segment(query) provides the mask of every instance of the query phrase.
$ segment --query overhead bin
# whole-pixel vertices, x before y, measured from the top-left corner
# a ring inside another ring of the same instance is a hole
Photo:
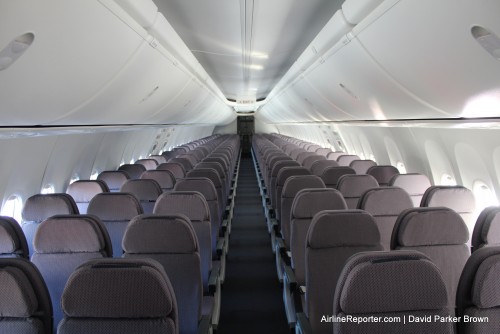
[[[385,0],[345,0],[342,5],[342,11],[346,20],[350,24],[355,25],[359,24],[362,20]]]
[[[154,2],[150,0],[143,1],[131,0],[116,0],[116,3],[126,10],[128,14],[134,18],[143,28],[147,29],[151,27],[155,22],[156,18],[158,14],[158,9]]]

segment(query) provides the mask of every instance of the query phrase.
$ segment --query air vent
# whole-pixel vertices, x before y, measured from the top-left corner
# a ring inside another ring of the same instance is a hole
[[[0,71],[8,68],[30,47],[34,40],[34,34],[30,32],[31,33],[26,33],[19,36],[13,40],[4,48],[0,52]]]
[[[473,26],[471,29],[471,34],[482,47],[496,59],[500,61],[500,38],[493,33],[484,28],[480,26]]]

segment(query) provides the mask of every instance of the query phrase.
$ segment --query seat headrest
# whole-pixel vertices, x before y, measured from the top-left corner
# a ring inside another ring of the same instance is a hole
[[[120,171],[124,171],[128,174],[131,179],[136,179],[140,178],[140,176],[146,169],[143,165],[139,164],[124,164],[117,169]]]
[[[388,185],[392,177],[397,174],[400,174],[398,169],[395,167],[391,165],[379,165],[377,166],[373,166],[368,169],[366,173],[367,174],[372,175],[377,181],[380,185]]]
[[[500,244],[500,207],[496,206],[491,206],[493,207],[488,207],[483,210],[477,219],[473,232],[471,240],[471,245],[474,250],[483,245],[496,245]]]
[[[143,165],[146,169],[147,170],[155,170],[158,165],[158,164],[157,160],[150,158],[148,159],[140,159],[135,162],[135,164],[139,164]]]
[[[380,246],[380,234],[373,217],[368,213],[362,210],[326,210],[316,214],[313,219],[307,235],[307,245],[311,248],[315,249],[348,246]]]
[[[500,306],[500,255],[494,255],[486,259],[480,264],[475,276],[474,283],[472,290],[472,300],[475,305],[480,308],[492,308]]]
[[[182,214],[188,217],[192,221],[210,221],[210,210],[204,197],[200,192],[194,191],[176,191],[162,194],[157,200],[153,212],[154,214],[165,215],[169,215]]]
[[[162,267],[158,262],[148,259],[99,259],[89,261],[76,269],[69,278],[62,295],[61,302],[62,309],[66,316],[77,318],[164,318],[176,312],[176,302],[172,287]]]
[[[91,201],[88,208],[87,213],[95,215],[104,221],[118,221],[129,220],[138,215],[143,213],[143,210],[139,201],[135,196],[129,193],[123,193],[119,192],[117,193],[101,193],[96,195]]]
[[[123,250],[127,253],[144,253],[167,254],[171,253],[180,254],[191,254],[199,251],[199,248],[196,234],[189,219],[185,215],[178,214],[176,215],[140,215],[131,220],[126,229],[123,238],[122,244]]]
[[[30,281],[26,276],[24,272],[18,268],[9,266],[0,268],[0,313],[2,317],[15,317],[20,318],[33,316],[38,308],[38,301],[34,290]]]
[[[221,186],[222,182],[218,173],[215,169],[211,168],[195,168],[188,172],[186,176],[189,177],[205,177],[210,179],[216,188],[222,187]]]
[[[27,258],[29,257],[29,253],[28,246],[25,235],[20,226],[18,222],[14,219],[10,217],[0,216],[0,258],[4,255],[9,256],[17,256]]]
[[[356,155],[342,155],[337,158],[337,162],[338,162],[340,166],[349,166],[352,161],[356,160],[360,160],[360,157]]]
[[[166,162],[168,163],[163,163],[158,166],[156,170],[167,170],[171,172],[177,180],[185,177],[185,172],[184,168],[181,164],[173,162]]]
[[[164,192],[158,182],[152,179],[136,179],[127,181],[121,186],[120,192],[129,193],[133,194],[135,197],[141,201],[154,201]]]
[[[285,182],[289,177],[297,175],[311,175],[310,171],[306,168],[301,166],[298,166],[294,167],[283,167],[279,172],[277,175],[277,185],[279,186],[283,186]]]
[[[391,252],[365,252],[356,254],[348,260],[340,276],[334,300],[334,313],[360,314],[387,313],[445,309],[448,301],[445,283],[438,268],[423,254],[413,251],[393,251]]]
[[[407,192],[401,188],[393,187],[384,187],[382,188],[378,188],[367,190],[359,200],[358,208],[368,211],[374,216],[390,216],[399,215],[402,211],[413,207],[413,202]]]
[[[72,196],[75,202],[89,202],[96,194],[104,192],[109,192],[109,188],[105,182],[101,180],[77,180],[69,185],[67,189],[66,193]]]
[[[179,180],[174,187],[174,191],[197,191],[201,193],[205,197],[206,201],[213,201],[217,200],[217,192],[215,187],[212,181],[205,177],[190,177]]]
[[[418,195],[423,195],[427,189],[431,186],[431,182],[427,176],[422,174],[413,173],[411,174],[397,174],[392,177],[389,183],[390,186],[397,187],[401,188],[408,192],[411,196]]]
[[[379,187],[379,185],[375,178],[370,175],[362,174],[363,175],[350,174],[346,174],[348,175],[343,175],[338,179],[337,188],[345,197],[358,197],[362,195],[366,190]]]
[[[333,186],[334,186],[338,185],[339,179],[344,175],[356,174],[354,170],[352,168],[344,166],[334,166],[330,167],[326,167],[323,171],[321,177],[326,185]]]
[[[332,160],[318,160],[313,163],[310,168],[312,173],[315,175],[322,176],[324,170],[329,167],[339,167],[338,163],[336,161]]]
[[[103,171],[98,175],[97,180],[101,180],[105,182],[110,190],[119,190],[122,184],[126,182],[130,178],[127,172],[123,171]]]
[[[447,207],[459,213],[464,213],[473,212],[475,209],[475,197],[471,190],[462,186],[430,186],[423,195],[421,206],[432,207]]]
[[[70,195],[61,193],[56,193],[54,194],[37,194],[32,196],[27,199],[22,211],[22,215],[23,221],[41,222],[51,216],[58,214],[79,214],[78,208],[74,200]]]
[[[398,246],[412,247],[417,246],[448,245],[455,245],[464,244],[468,241],[469,235],[468,228],[459,214],[452,210],[444,207],[438,207],[436,208],[414,208],[403,211],[399,216],[395,224],[392,241],[394,248]]]
[[[147,171],[146,171],[141,175],[141,179],[148,179],[155,180],[160,186],[163,190],[170,189],[174,187],[176,181],[175,177],[170,170],[149,170]]]
[[[327,161],[325,156],[314,153],[314,154],[310,156],[305,158],[302,163],[303,163],[303,166],[309,169],[311,169],[312,166],[315,162],[320,161]]]
[[[375,161],[366,159],[368,160],[354,160],[350,162],[349,167],[353,168],[356,172],[356,174],[366,174],[367,171],[370,167],[378,165]]]
[[[35,252],[39,254],[50,253],[94,253],[105,252],[106,244],[105,228],[96,216],[84,215],[57,215],[47,219],[41,223],[36,232],[33,242]]]
[[[292,206],[292,219],[304,219],[313,218],[316,213],[325,210],[340,210],[347,209],[346,203],[341,193],[334,189],[326,188],[324,189],[304,189],[299,191],[295,197]]]
[[[297,175],[288,177],[284,184],[282,194],[282,198],[292,198],[292,200],[299,191],[306,188],[326,188],[325,184],[320,177],[313,175]]]
[[[282,168],[289,167],[300,167],[300,165],[297,161],[293,160],[284,160],[277,162],[274,166],[271,172],[271,176],[273,177],[277,177],[278,174]]]

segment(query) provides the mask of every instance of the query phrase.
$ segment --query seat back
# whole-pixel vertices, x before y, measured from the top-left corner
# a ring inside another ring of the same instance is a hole
[[[471,239],[471,248],[472,252],[482,247],[491,245],[496,246],[500,245],[500,206],[492,206],[484,209],[479,215],[474,228]]]
[[[369,168],[373,166],[376,166],[377,164],[375,161],[371,160],[352,160],[349,165],[349,167],[353,168],[355,170],[356,174],[366,174]]]
[[[49,291],[53,308],[54,321],[56,325],[63,317],[60,302],[64,287],[70,275],[78,266],[91,259],[112,256],[112,250],[111,242],[105,227],[97,217],[86,215],[57,215],[49,218],[40,224],[34,239],[34,253],[31,259],[40,271]]]
[[[138,199],[133,195],[129,193],[102,193],[95,196],[89,204],[88,213],[97,216],[105,225],[112,243],[113,253],[113,257],[120,257],[123,252],[121,246],[124,232],[126,227],[132,218],[143,213],[142,207]]]
[[[287,179],[283,187],[281,199],[281,215],[280,220],[281,232],[286,248],[290,250],[290,221],[293,201],[298,192],[303,189],[312,188],[326,188],[320,177],[313,175],[295,175],[297,176],[292,176]]]
[[[362,196],[367,190],[379,187],[378,182],[371,176],[366,174],[362,175],[352,174],[347,174],[341,176],[338,180],[336,188],[341,192],[345,199],[349,209],[355,209],[359,207],[359,201]]]
[[[103,334],[141,333],[162,334],[167,333],[178,334],[178,312],[175,294],[166,273],[158,262],[146,259],[96,259],[81,265],[70,277],[62,295],[62,306],[65,316],[59,325],[58,334],[90,333]]]
[[[292,176],[307,175],[311,175],[310,171],[306,168],[301,166],[299,167],[285,167],[280,170],[277,176],[276,181],[276,191],[275,198],[276,208],[275,206],[276,212],[276,217],[279,221],[281,218],[281,198],[284,184],[288,178]]]
[[[152,158],[149,158],[145,159],[140,159],[135,162],[135,164],[139,164],[144,166],[146,170],[153,170],[157,168],[158,164],[157,160]]]
[[[145,165],[139,164],[123,164],[125,165],[121,165],[118,169],[120,171],[124,171],[128,174],[130,179],[139,179],[141,175],[145,170],[146,172],[146,167],[143,166]]]
[[[400,251],[398,252],[365,252],[354,255],[349,259],[341,272],[334,296],[333,307],[333,316],[343,318],[348,316],[365,317],[398,317],[408,319],[412,317],[430,317],[431,322],[411,322],[407,321],[393,322],[335,322],[333,333],[437,333],[443,333],[450,334],[454,333],[454,323],[448,322],[432,321],[435,315],[445,317],[451,315],[447,307],[447,294],[445,285],[438,268],[424,255],[418,252],[410,251]]]
[[[457,291],[457,317],[475,319],[483,319],[479,321],[462,321],[458,323],[458,333],[462,334],[485,333],[497,333],[500,322],[500,315],[498,311],[500,304],[500,281],[498,278],[500,274],[500,246],[489,246],[483,248],[477,249],[470,257],[465,265],[459,283]]]
[[[167,170],[147,170],[149,171],[145,171],[141,176],[141,179],[146,179],[155,180],[160,186],[163,192],[167,192],[172,190],[175,184],[176,180],[175,176],[169,171]]]
[[[340,151],[334,151],[336,152],[332,152],[328,153],[327,158],[328,160],[332,160],[337,161],[338,157],[342,156],[343,155],[348,155],[344,152]]]
[[[87,212],[88,205],[91,199],[97,194],[103,192],[109,192],[109,188],[105,182],[101,180],[77,180],[69,185],[66,191],[74,200],[79,210],[79,213],[84,214]]]
[[[337,162],[333,160],[318,160],[314,161],[310,168],[310,170],[313,175],[322,176],[324,170],[329,167],[337,167],[339,166]]]
[[[332,323],[321,321],[323,315],[332,314],[334,293],[340,273],[349,257],[357,253],[365,251],[378,251],[382,250],[379,233],[373,217],[367,212],[360,210],[332,210],[322,211],[315,215],[308,230],[306,242],[306,281],[305,310],[314,333],[332,333],[333,327]]]
[[[211,233],[210,210],[204,196],[200,193],[196,191],[176,191],[162,194],[157,201],[153,213],[157,215],[171,215],[182,214],[189,218],[194,229],[199,243],[202,276],[205,292],[208,288],[208,279],[212,266],[212,257],[216,258],[216,253],[212,253],[212,238]]]
[[[393,235],[391,241],[391,249],[400,249],[417,250],[428,256],[436,265],[441,271],[445,283],[447,287],[449,300],[448,304],[452,310],[455,306],[455,301],[456,291],[461,273],[466,262],[470,254],[469,249],[466,244],[468,240],[468,231],[466,226],[462,219],[457,213],[450,209],[442,207],[438,208],[415,208],[404,211],[399,217],[394,227]]]
[[[276,200],[276,186],[278,173],[284,168],[287,167],[299,167],[300,165],[299,163],[294,160],[281,160],[283,161],[278,161],[272,168],[268,185],[269,188],[267,192],[268,194],[273,208],[276,208],[277,205]]]
[[[0,314],[2,315],[0,319],[0,333],[47,334],[51,334],[53,331],[52,308],[50,296],[42,276],[36,266],[27,260],[22,258],[0,258]]]
[[[29,259],[29,250],[27,241],[23,231],[21,227],[17,221],[13,218],[4,216],[0,216],[0,258],[22,258]]]
[[[188,218],[183,215],[166,216],[160,215],[142,215],[133,219],[128,226],[123,239],[124,258],[149,258],[158,261],[163,267],[172,285],[177,301],[180,333],[196,333],[201,316],[202,294],[202,284],[199,247],[196,234]]]
[[[186,173],[184,168],[181,163],[171,162],[166,162],[168,163],[163,163],[158,166],[156,170],[167,170],[171,172],[174,176],[176,180],[184,178]]]
[[[318,161],[327,161],[325,156],[315,154],[305,158],[302,163],[302,165],[311,171],[312,171],[311,169],[314,163],[315,163]]]
[[[331,149],[327,148],[321,148],[321,147],[316,150],[316,154],[322,155],[326,157],[327,157],[328,154],[332,152]]]
[[[475,211],[475,198],[473,192],[467,188],[462,186],[430,186],[425,192],[422,198],[421,205],[423,207],[438,207],[440,206],[447,207],[459,213],[468,227],[470,233],[473,231],[474,224],[477,218],[474,213]]]
[[[300,163],[303,167],[305,165],[303,164],[305,159],[311,156],[314,156],[315,154],[314,152],[306,151],[304,152],[302,152],[297,156],[296,161]]]
[[[101,180],[105,182],[106,183],[108,187],[110,192],[119,192],[119,191],[121,187],[126,181],[130,179],[130,177],[127,172],[123,171],[103,171],[98,175],[97,180]]]
[[[330,167],[327,167],[323,169],[321,176],[326,186],[330,188],[337,188],[339,180],[343,175],[351,175],[356,174],[354,170],[352,168],[343,166],[334,166]]]
[[[170,160],[169,159],[169,163],[179,163],[183,167],[185,172],[186,172],[190,171],[193,167],[193,164],[190,159],[186,158],[187,157],[180,158],[182,157],[177,157]]]
[[[79,212],[76,203],[70,195],[62,193],[57,193],[55,194],[37,194],[30,197],[25,202],[22,212],[22,229],[26,237],[29,250],[29,254],[33,254],[33,239],[40,223],[51,216],[59,214],[78,214]]]
[[[227,195],[227,190],[229,186],[230,180],[230,178],[227,174],[226,176],[224,168],[220,163],[214,162],[201,162],[196,165],[196,169],[200,168],[207,169],[215,169],[218,174],[221,180],[223,186],[226,193]]]
[[[153,159],[156,160],[157,164],[158,165],[162,163],[166,163],[167,161],[166,157],[162,155],[153,155],[149,156],[149,159]]]
[[[337,162],[338,162],[340,166],[350,166],[350,163],[355,160],[360,160],[360,157],[356,155],[342,155],[337,158]]]
[[[325,210],[346,210],[347,206],[340,192],[334,189],[326,188],[324,189],[304,189],[298,192],[292,205],[291,226],[290,244],[291,256],[291,263],[296,275],[297,282],[301,285],[305,285],[305,252],[307,233],[314,216],[319,212]]]
[[[222,215],[223,210],[225,207],[226,199],[225,201],[226,196],[221,179],[218,173],[215,169],[209,168],[195,168],[187,173],[188,178],[194,177],[195,178],[200,177],[207,178],[212,181],[217,193],[217,199],[219,207],[219,214]]]
[[[394,187],[398,187],[404,189],[410,196],[413,202],[415,207],[420,206],[421,200],[425,192],[431,185],[429,178],[425,175],[416,173],[409,174],[397,174],[392,177],[389,183],[390,186]]]
[[[390,250],[391,238],[396,221],[401,212],[407,209],[413,208],[413,203],[410,197],[403,189],[394,187],[383,187],[367,190],[360,199],[358,208],[369,212],[374,218],[380,233],[381,239],[381,243],[385,250]]]
[[[155,180],[151,179],[137,179],[133,180],[129,180],[122,185],[120,192],[133,194],[139,201],[143,209],[143,213],[152,213],[156,200],[163,192],[162,188]]]
[[[380,186],[388,186],[390,181],[393,176],[399,174],[399,170],[395,167],[391,165],[376,165],[378,166],[373,166],[371,167],[367,170],[366,174],[371,175],[376,179]]]

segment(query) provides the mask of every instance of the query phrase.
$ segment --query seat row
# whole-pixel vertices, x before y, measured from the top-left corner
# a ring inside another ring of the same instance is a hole
[[[8,239],[0,238],[0,244],[8,245],[11,240],[25,240],[23,231],[30,233],[32,242],[22,241],[17,243],[23,249],[7,256],[29,257],[29,245],[32,244],[32,261],[40,271],[47,285],[53,307],[54,324],[58,324],[63,317],[64,305],[60,304],[64,286],[72,272],[81,264],[90,259],[115,256],[155,258],[163,264],[174,289],[178,307],[180,333],[196,333],[199,324],[205,324],[200,316],[208,317],[209,328],[217,328],[220,309],[220,285],[223,280],[223,263],[227,249],[226,236],[220,228],[218,196],[212,181],[206,177],[188,177],[176,180],[174,188],[161,194],[152,208],[153,215],[144,215],[141,203],[133,194],[104,192],[95,194],[86,207],[88,215],[79,214],[78,206],[69,194],[56,194],[36,195],[27,200],[24,208],[22,230],[17,222],[6,218],[6,231],[14,231],[21,237]],[[231,146],[222,145],[222,148],[231,147],[237,160],[240,143],[234,138],[229,138]],[[87,190],[89,185],[102,184],[102,181],[82,182]],[[203,185],[209,187],[209,197]],[[211,151],[217,152],[219,145]],[[234,164],[236,172],[238,161]]]

